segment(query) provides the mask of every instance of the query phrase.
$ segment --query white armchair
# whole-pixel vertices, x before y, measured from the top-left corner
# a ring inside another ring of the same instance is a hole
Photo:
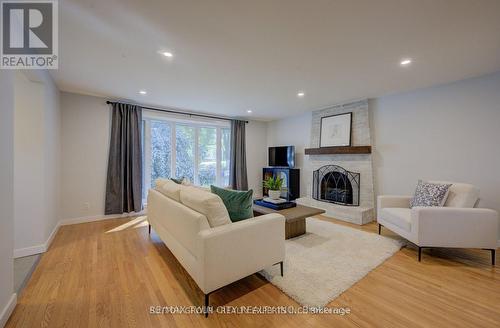
[[[498,213],[492,209],[474,208],[479,198],[479,189],[469,184],[452,183],[447,200],[444,207],[414,207],[410,209],[410,202],[411,196],[379,196],[377,202],[377,221],[379,225],[379,235],[383,226],[398,234],[418,246],[418,261],[420,261],[422,248],[444,247],[449,248],[479,248],[491,251],[492,259],[492,265],[495,265],[495,252],[497,247],[498,229]]]

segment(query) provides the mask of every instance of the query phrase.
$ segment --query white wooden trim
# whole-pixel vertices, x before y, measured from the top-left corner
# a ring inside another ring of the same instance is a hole
[[[186,115],[182,114],[163,113],[155,111],[150,111],[144,108],[143,113],[143,119],[151,119],[158,120],[167,121],[185,124],[192,125],[197,125],[207,127],[221,126],[222,127],[230,127],[230,122],[225,120],[221,120],[209,118],[194,117],[186,117]]]
[[[56,225],[46,241],[42,244],[18,249],[14,249],[13,254],[13,258],[18,258],[33,255],[42,253],[46,252],[49,248],[58,230],[61,225],[61,221],[56,224]]]
[[[151,186],[151,129],[150,120],[145,120],[144,133],[144,184],[143,188],[145,188],[149,189]]]
[[[2,310],[0,314],[0,327],[4,327],[6,324],[15,307],[17,303],[17,294],[13,293],[5,306]]]
[[[171,134],[171,147],[170,164],[171,172],[170,176],[173,177],[179,178],[180,177],[176,177],[176,124],[171,122],[169,122]]]
[[[216,185],[218,186],[222,186],[222,177],[221,168],[222,152],[221,145],[222,147],[221,140],[222,136],[221,129],[222,128],[218,127],[216,129]]]
[[[136,213],[135,212],[129,213],[120,214],[104,215],[100,215],[81,217],[72,218],[61,220],[60,223],[61,226],[66,225],[78,224],[83,223],[100,221],[109,219],[124,218],[144,215],[147,213],[145,209],[143,211]]]
[[[193,183],[196,185],[199,185],[199,179],[198,175],[199,171],[199,127],[196,127],[195,129],[195,133],[194,140],[195,138],[194,153],[194,179]]]

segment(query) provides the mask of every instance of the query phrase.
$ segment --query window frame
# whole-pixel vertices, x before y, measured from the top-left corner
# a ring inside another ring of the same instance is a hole
[[[144,151],[143,172],[144,176],[143,181],[143,188],[149,189],[152,183],[151,178],[151,121],[161,121],[169,125],[171,136],[171,145],[170,164],[171,174],[175,175],[176,169],[176,132],[177,124],[195,128],[194,139],[194,181],[190,181],[195,185],[199,185],[199,166],[200,162],[199,155],[199,132],[200,128],[216,128],[216,178],[215,185],[219,186],[223,183],[222,160],[222,129],[230,129],[230,122],[216,119],[192,118],[187,119],[177,115],[155,112],[147,110],[143,110],[142,118],[144,131],[143,150]]]

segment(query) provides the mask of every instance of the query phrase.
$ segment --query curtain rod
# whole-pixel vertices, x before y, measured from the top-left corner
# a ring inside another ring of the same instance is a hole
[[[214,119],[230,121],[233,121],[233,119],[224,117],[220,117],[216,116],[208,115],[193,113],[178,111],[160,108],[143,106],[141,105],[136,105],[142,108],[154,111],[164,112],[169,113],[185,115],[192,117],[192,116],[199,117]],[[116,102],[110,101],[106,101],[106,104],[113,104],[117,103],[124,104],[130,104],[128,103]],[[244,123],[249,123],[249,122],[245,120]]]

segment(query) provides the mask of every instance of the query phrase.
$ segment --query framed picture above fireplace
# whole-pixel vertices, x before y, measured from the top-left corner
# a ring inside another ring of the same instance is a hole
[[[322,117],[320,127],[320,147],[348,146],[351,146],[352,113],[353,112],[348,113],[340,114],[330,116]]]

